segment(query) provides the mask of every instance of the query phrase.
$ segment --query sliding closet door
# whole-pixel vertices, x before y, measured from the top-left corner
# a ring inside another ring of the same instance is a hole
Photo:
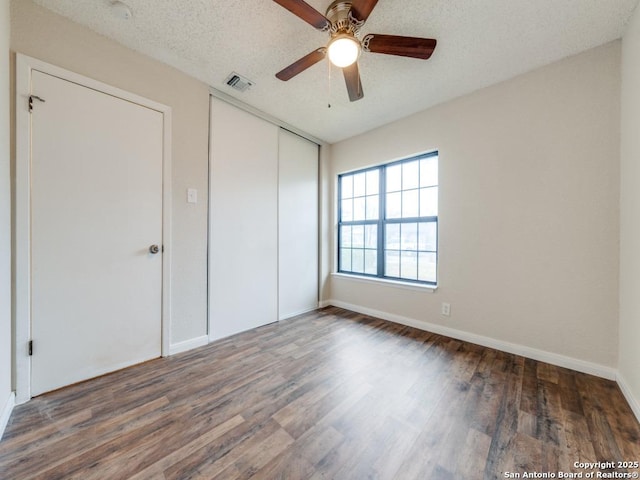
[[[318,302],[318,146],[281,128],[279,142],[279,319],[287,318],[317,308]]]
[[[278,243],[278,127],[222,101],[212,98],[211,115],[210,221],[209,284],[210,339],[214,340],[278,320]]]

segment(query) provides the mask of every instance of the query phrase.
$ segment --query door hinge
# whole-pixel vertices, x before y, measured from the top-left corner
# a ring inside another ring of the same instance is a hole
[[[33,342],[31,339],[28,344],[28,352],[29,356],[32,356],[33,354]]]
[[[31,95],[29,97],[29,112],[32,112],[33,110],[33,101],[34,99],[39,101],[45,103],[45,100],[39,96]]]

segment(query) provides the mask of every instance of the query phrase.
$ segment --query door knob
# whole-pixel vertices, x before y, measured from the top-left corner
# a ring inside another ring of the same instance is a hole
[[[158,245],[154,244],[149,247],[149,252],[152,254],[156,254],[160,251],[160,247]]]

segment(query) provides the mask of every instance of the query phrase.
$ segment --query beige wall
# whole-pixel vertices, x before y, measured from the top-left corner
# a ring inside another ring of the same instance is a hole
[[[5,410],[11,391],[11,282],[11,236],[10,193],[10,154],[9,150],[10,138],[9,113],[10,108],[9,81],[9,26],[10,22],[9,7],[9,0],[0,0],[0,438],[3,430],[2,416]]]
[[[172,147],[173,230],[171,234],[172,248],[171,313],[172,321],[171,344],[206,335],[207,315],[207,272],[207,196],[208,154],[208,86],[166,65],[139,54],[64,18],[34,4],[29,0],[12,0],[11,5],[11,51],[22,53],[167,105],[171,107],[173,124]],[[198,205],[186,204],[187,187],[198,188]]]
[[[440,151],[439,288],[433,293],[365,283],[333,276],[328,298],[346,304],[361,306],[420,322],[425,322],[604,367],[613,373],[618,357],[618,247],[620,42],[617,41],[428,110],[332,146],[332,179],[340,172],[376,164],[435,149]],[[451,303],[451,317],[444,317],[439,314],[441,302]]]
[[[621,211],[620,266],[620,347],[619,362],[620,382],[635,409],[636,415],[640,418],[640,236],[640,10],[636,10],[622,42],[621,137],[621,186],[620,207]]]
[[[319,152],[319,262],[319,285],[318,298],[322,301],[331,298],[330,289],[330,277],[332,261],[332,232],[331,224],[332,216],[332,194],[331,149],[331,145],[321,145]]]

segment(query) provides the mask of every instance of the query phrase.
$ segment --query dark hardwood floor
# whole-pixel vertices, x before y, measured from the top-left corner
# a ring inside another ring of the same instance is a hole
[[[244,333],[180,355],[157,360],[47,394],[15,409],[0,446],[0,478],[8,480],[47,479],[293,479],[468,479],[523,478],[524,473],[571,472],[640,472],[638,468],[576,468],[573,462],[640,461],[640,426],[614,382],[331,307],[323,310]]]

